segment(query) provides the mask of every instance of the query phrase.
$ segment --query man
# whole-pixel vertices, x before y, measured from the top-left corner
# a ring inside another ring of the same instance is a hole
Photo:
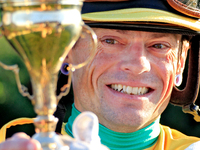
[[[93,60],[86,66],[74,72],[72,80],[74,95],[74,104],[72,108],[72,114],[67,124],[62,127],[62,134],[67,134],[73,137],[71,127],[77,115],[84,111],[91,111],[97,115],[100,123],[99,135],[102,143],[111,149],[145,149],[149,150],[156,149],[158,150],[163,149],[168,150],[177,149],[181,150],[187,148],[200,139],[193,137],[188,137],[177,131],[164,126],[159,125],[159,117],[170,101],[176,104],[187,105],[191,102],[180,101],[177,97],[171,97],[173,87],[180,85],[181,79],[185,64],[186,59],[190,45],[190,41],[191,35],[195,35],[200,29],[200,25],[196,19],[182,14],[173,9],[166,1],[154,0],[155,1],[141,0],[127,1],[96,3],[98,2],[85,2],[83,9],[83,18],[87,24],[91,26],[97,35],[98,39],[98,47]],[[25,134],[21,133],[15,135],[10,139],[0,144],[0,149],[27,149],[40,149],[40,144],[36,141],[27,137]],[[88,51],[83,48],[87,42],[85,42],[80,45],[75,45],[64,62],[77,64],[88,56]]]

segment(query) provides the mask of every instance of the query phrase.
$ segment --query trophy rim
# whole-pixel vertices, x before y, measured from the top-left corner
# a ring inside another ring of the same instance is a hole
[[[7,6],[32,6],[44,4],[54,4],[69,5],[83,5],[83,0],[0,0],[0,5],[1,3],[2,7]]]

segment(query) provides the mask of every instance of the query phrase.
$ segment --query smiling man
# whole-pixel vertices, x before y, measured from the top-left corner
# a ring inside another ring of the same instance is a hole
[[[102,144],[113,150],[139,150],[143,149],[150,150],[175,150],[183,150],[187,148],[195,149],[198,145],[199,138],[187,136],[177,131],[161,125],[159,123],[160,116],[167,106],[169,102],[178,105],[192,108],[198,88],[198,68],[193,67],[199,62],[192,56],[199,55],[199,39],[198,34],[200,30],[199,16],[191,16],[191,14],[182,14],[183,10],[180,13],[176,7],[172,8],[171,3],[174,1],[148,0],[122,1],[101,1],[89,0],[84,3],[82,12],[82,16],[85,23],[92,27],[96,34],[98,39],[98,46],[94,58],[84,67],[78,70],[73,73],[72,81],[74,94],[74,103],[72,106],[72,113],[67,124],[63,124],[61,134],[67,134],[73,137],[72,130],[72,125],[75,119],[81,112],[90,111],[96,114],[99,120],[99,134]],[[17,143],[15,149],[23,147],[24,149],[30,143],[34,149],[41,147],[38,142],[28,138],[24,134],[20,133],[15,135],[10,139],[0,144],[0,149],[12,149],[12,144]],[[88,41],[80,41],[70,52],[65,62],[75,64],[82,62],[88,55],[90,51],[86,49]],[[180,85],[187,55],[190,48],[191,50],[192,63],[190,63],[190,71],[196,80],[188,79],[186,90],[182,91],[178,91],[175,87]],[[179,4],[176,0],[173,4]]]
[[[76,116],[73,112],[77,112],[92,111],[97,115],[100,123],[100,132],[101,142],[111,149],[143,149],[151,147],[153,148],[154,143],[159,139],[161,141],[167,139],[160,135],[165,133],[169,136],[173,136],[174,132],[163,126],[159,127],[159,117],[169,103],[172,90],[176,83],[174,82],[176,74],[182,74],[187,53],[189,47],[189,43],[181,34],[161,33],[112,29],[93,28],[98,38],[98,48],[95,57],[87,66],[75,71],[73,75],[74,104],[72,111],[72,116],[65,128],[66,133],[72,136],[71,128],[73,120]],[[71,51],[65,62],[78,64],[83,59],[84,55],[75,49]],[[181,148],[186,148],[193,142],[199,140],[198,138],[188,138],[186,143],[182,143]],[[162,146],[170,146],[166,143],[161,143]],[[178,132],[176,136],[181,136]],[[162,148],[159,146],[155,148]],[[84,43],[82,43],[83,48]]]
[[[73,82],[75,106],[80,112],[89,110],[95,113],[98,117],[101,124],[114,131],[125,132],[133,132],[146,126],[158,118],[169,102],[172,88],[174,84],[174,78],[176,74],[180,73],[183,69],[184,64],[180,64],[185,61],[185,55],[180,58],[180,62],[178,62],[178,53],[181,40],[181,35],[133,31],[128,30],[124,31],[107,29],[93,28],[98,38],[98,48],[94,59],[85,67],[74,72]],[[80,60],[82,56],[72,50],[68,58],[69,58],[73,64],[73,58]],[[187,53],[188,48],[184,47],[183,53]]]

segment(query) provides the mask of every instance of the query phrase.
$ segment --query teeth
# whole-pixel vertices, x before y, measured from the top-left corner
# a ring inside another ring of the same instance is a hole
[[[118,86],[118,91],[121,91],[123,87],[122,86],[120,83]]]
[[[138,90],[138,88],[137,87],[133,87],[132,92],[132,94],[136,95]]]
[[[148,92],[148,88],[144,87],[135,87],[127,86],[123,85],[123,86],[120,84],[112,84],[111,87],[113,89],[120,92],[125,93],[132,95],[142,95],[147,93]]]
[[[126,92],[129,94],[133,93],[132,92],[132,87],[129,86],[126,88]]]
[[[141,91],[142,93],[142,88],[140,87],[138,90],[138,94],[141,95],[142,94]]]
[[[124,93],[125,91],[126,93],[126,86],[123,86],[123,91],[120,91]]]
[[[117,84],[115,84],[115,90],[119,89],[118,88]]]

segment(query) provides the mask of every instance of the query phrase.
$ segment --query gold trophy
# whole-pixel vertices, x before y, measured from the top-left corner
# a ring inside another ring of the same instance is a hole
[[[34,109],[37,114],[37,117],[34,121],[36,134],[32,137],[41,143],[43,150],[57,150],[67,147],[63,146],[63,142],[58,135],[54,133],[57,122],[57,119],[53,115],[58,102],[62,96],[67,94],[70,88],[72,72],[88,63],[92,59],[97,43],[96,35],[94,33],[90,28],[83,23],[80,12],[82,7],[83,2],[80,0],[1,0],[2,18],[2,25],[1,29],[3,34],[14,49],[21,57],[26,66],[30,76],[33,90],[33,95],[29,94],[26,87],[20,84],[17,65],[12,66],[8,66],[0,62],[0,66],[6,69],[14,71],[19,91],[23,96],[27,96],[32,102]],[[78,39],[85,38],[83,37],[90,37],[92,43],[87,47],[91,49],[91,52],[88,56],[87,60],[79,64],[74,65],[70,64],[68,68],[69,72],[68,83],[63,91],[60,95],[56,95],[56,89],[58,74],[63,61]],[[89,34],[89,36],[84,35]],[[67,139],[64,143],[66,143]]]

